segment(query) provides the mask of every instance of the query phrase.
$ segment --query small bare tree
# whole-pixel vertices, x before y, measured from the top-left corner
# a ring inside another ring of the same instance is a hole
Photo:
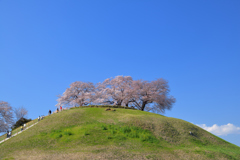
[[[23,107],[15,108],[14,111],[16,118],[17,121],[22,118],[26,118],[26,117],[28,113],[27,109],[22,106]]]
[[[13,123],[13,112],[12,108],[8,102],[0,101],[0,132],[4,132],[10,128],[10,127]]]

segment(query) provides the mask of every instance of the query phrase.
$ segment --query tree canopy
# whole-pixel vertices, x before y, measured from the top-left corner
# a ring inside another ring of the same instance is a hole
[[[17,121],[16,122],[16,123],[10,128],[15,129],[19,127],[24,125],[22,124],[25,124],[31,121],[33,119],[27,119],[22,117]]]
[[[10,128],[13,123],[13,110],[9,103],[4,101],[0,101],[0,132],[5,132]]]
[[[72,83],[69,88],[66,89],[63,95],[59,95],[57,100],[58,102],[57,106],[65,105],[70,106],[81,106],[93,104],[98,105],[112,105],[131,106],[140,110],[145,111],[143,110],[159,112],[163,113],[167,109],[171,109],[176,100],[173,96],[169,95],[170,90],[167,81],[161,78],[153,81],[137,80],[133,80],[131,76],[117,76],[114,78],[109,78],[100,83],[94,84],[90,82],[83,82],[77,81]]]

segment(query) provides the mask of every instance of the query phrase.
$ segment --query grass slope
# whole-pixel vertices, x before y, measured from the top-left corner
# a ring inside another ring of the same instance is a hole
[[[90,159],[192,159],[215,159],[220,160],[231,159],[236,160],[240,159],[240,147],[227,142],[196,126],[188,122],[179,119],[166,117],[161,115],[136,110],[124,109],[116,109],[116,111],[107,111],[103,108],[76,108],[51,115],[38,123],[37,125],[1,144],[0,145],[0,159]],[[193,135],[189,135],[189,131],[193,131]]]

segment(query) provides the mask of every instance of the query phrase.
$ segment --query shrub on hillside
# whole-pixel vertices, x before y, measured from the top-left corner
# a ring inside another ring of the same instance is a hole
[[[23,126],[23,124],[25,124],[33,120],[31,119],[21,118],[11,127],[12,129],[12,130],[17,128],[21,126]]]

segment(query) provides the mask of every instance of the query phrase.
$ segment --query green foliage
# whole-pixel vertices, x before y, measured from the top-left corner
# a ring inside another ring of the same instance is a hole
[[[65,135],[70,136],[74,134],[68,130],[66,130],[62,133]]]
[[[88,131],[84,131],[84,136],[90,135],[90,133]]]
[[[21,126],[22,126],[27,123],[33,120],[31,119],[21,118],[11,127],[12,129],[13,130]]]
[[[47,136],[45,135],[49,136],[48,135],[52,138],[57,139],[62,138],[64,136],[70,136],[74,134],[67,128],[68,129],[64,129],[52,130],[49,134],[45,133],[40,133],[41,136]]]
[[[159,141],[152,133],[151,131],[143,129],[139,127],[133,126],[128,126],[123,124],[111,125],[101,123],[97,123],[95,124],[91,124],[85,125],[85,128],[81,128],[78,126],[74,126],[53,130],[51,130],[50,133],[42,132],[39,135],[46,138],[49,137],[53,139],[58,139],[65,138],[67,137],[76,135],[77,137],[81,139],[83,137],[80,135],[87,136],[91,136],[88,138],[92,138],[97,136],[97,138],[101,139],[102,136],[106,135],[107,139],[111,140],[122,141],[129,139],[134,139],[138,140],[142,142],[154,143],[158,143]],[[90,144],[92,142],[89,140],[82,143],[86,143]]]
[[[107,130],[107,127],[105,125],[101,125],[102,130]]]
[[[117,125],[104,125],[102,124],[101,126],[103,130],[109,130],[112,136],[107,136],[108,138],[109,139],[126,140],[128,138],[138,139],[142,142],[157,143],[160,141],[155,137],[151,131],[144,129],[140,128],[140,127],[124,125],[121,124]],[[112,138],[109,138],[110,137]]]
[[[11,157],[9,158],[3,159],[6,160],[15,160],[15,158]]]
[[[207,153],[207,158],[213,159],[214,157],[215,159],[215,155],[211,153],[209,153],[208,155]]]

